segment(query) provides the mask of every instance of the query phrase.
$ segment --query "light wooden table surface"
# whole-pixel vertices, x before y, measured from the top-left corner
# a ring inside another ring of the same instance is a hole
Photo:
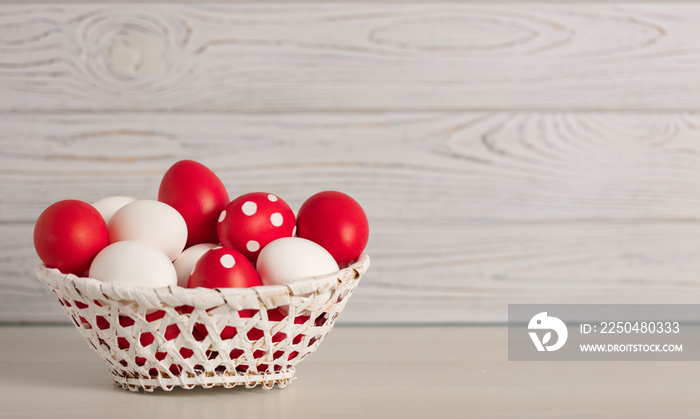
[[[698,417],[700,413],[697,390],[700,363],[666,362],[507,362],[507,331],[505,327],[336,327],[316,352],[297,367],[297,380],[285,389],[202,389],[136,394],[116,388],[112,383],[105,365],[87,346],[78,332],[71,327],[34,327],[0,327],[2,360],[0,364],[0,417],[5,418],[181,418],[233,417],[240,418],[371,418],[516,417],[520,418],[573,417]]]

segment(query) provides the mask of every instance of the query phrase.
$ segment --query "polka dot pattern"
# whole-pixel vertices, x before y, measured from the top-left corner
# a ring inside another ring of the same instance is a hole
[[[194,270],[190,276],[188,282],[188,287],[193,288],[201,287],[208,288],[242,288],[260,285],[260,281],[259,276],[251,262],[243,255],[234,249],[224,247],[222,248],[209,250],[198,260]],[[233,214],[229,209],[229,217]]]
[[[251,216],[255,214],[257,210],[257,206],[256,202],[248,201],[243,204],[241,208],[243,213],[248,216]]]
[[[222,210],[222,211],[218,219],[219,224],[222,220],[223,222],[226,216],[226,210]]]
[[[259,242],[258,242],[254,240],[251,240],[247,242],[246,246],[247,250],[251,252],[255,252],[259,250],[260,248]]]
[[[282,215],[279,213],[272,213],[270,217],[270,221],[273,226],[278,227],[282,225],[284,220]]]
[[[254,192],[238,196],[226,206],[226,213],[217,228],[220,243],[226,247],[236,250],[241,253],[250,261],[255,263],[260,252],[268,243],[279,238],[291,236],[292,230],[296,224],[295,214],[289,206],[282,198],[267,192]]]
[[[221,265],[225,268],[229,269],[233,267],[235,264],[235,259],[232,255],[228,254],[224,254],[226,255],[221,256],[220,261]]]

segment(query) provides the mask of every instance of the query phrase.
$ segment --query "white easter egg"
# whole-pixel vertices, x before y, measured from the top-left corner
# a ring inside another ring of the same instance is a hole
[[[125,205],[130,203],[136,201],[136,198],[125,196],[112,196],[110,197],[103,198],[91,204],[102,216],[106,224],[109,224],[110,219],[119,209]]]
[[[200,243],[192,246],[184,250],[173,262],[175,268],[177,273],[178,285],[182,287],[187,287],[188,280],[191,275],[198,260],[209,250],[219,246],[217,244],[205,243]]]
[[[331,254],[318,244],[306,239],[295,237],[284,237],[271,242],[262,249],[257,260],[257,269],[263,285],[278,285],[304,278],[325,275],[339,271],[338,265]]]
[[[97,254],[92,263],[89,270],[89,276],[99,280],[149,288],[172,286],[177,285],[177,274],[171,261],[162,251],[151,245],[136,241],[120,241],[109,245]]]
[[[162,202],[151,200],[137,200],[122,207],[111,217],[108,227],[110,243],[129,240],[138,241],[151,245],[161,250],[169,257],[171,261],[178,257],[183,250],[187,240],[187,226],[184,219],[176,209]]]

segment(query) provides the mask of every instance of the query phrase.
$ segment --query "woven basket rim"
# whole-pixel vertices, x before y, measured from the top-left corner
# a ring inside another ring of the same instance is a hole
[[[88,277],[79,277],[73,274],[65,274],[54,268],[50,268],[41,263],[36,266],[35,271],[37,278],[54,290],[56,284],[69,282],[79,295],[92,299],[119,301],[126,304],[136,302],[140,304],[158,308],[165,304],[173,306],[188,305],[195,307],[212,307],[223,303],[239,309],[249,308],[250,302],[262,300],[269,306],[278,306],[289,304],[292,296],[308,295],[312,293],[322,293],[338,285],[362,276],[370,265],[370,257],[363,253],[355,262],[343,269],[327,275],[304,278],[281,285],[265,285],[247,288],[185,288],[177,286],[160,287],[156,288],[138,287],[117,283],[107,282]]]

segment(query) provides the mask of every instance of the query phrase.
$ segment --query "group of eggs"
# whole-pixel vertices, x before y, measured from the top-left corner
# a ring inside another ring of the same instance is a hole
[[[62,200],[46,208],[38,218],[34,231],[34,243],[37,253],[44,264],[62,272],[141,287],[159,287],[170,286],[218,288],[277,285],[304,278],[331,274],[357,260],[367,244],[369,231],[367,218],[361,207],[352,197],[337,191],[320,192],[307,199],[295,214],[286,202],[274,194],[258,192],[244,194],[231,201],[223,183],[209,168],[195,161],[182,160],[170,167],[161,181],[157,200],[138,200],[132,197],[116,196],[105,198],[91,204],[77,200]]]

